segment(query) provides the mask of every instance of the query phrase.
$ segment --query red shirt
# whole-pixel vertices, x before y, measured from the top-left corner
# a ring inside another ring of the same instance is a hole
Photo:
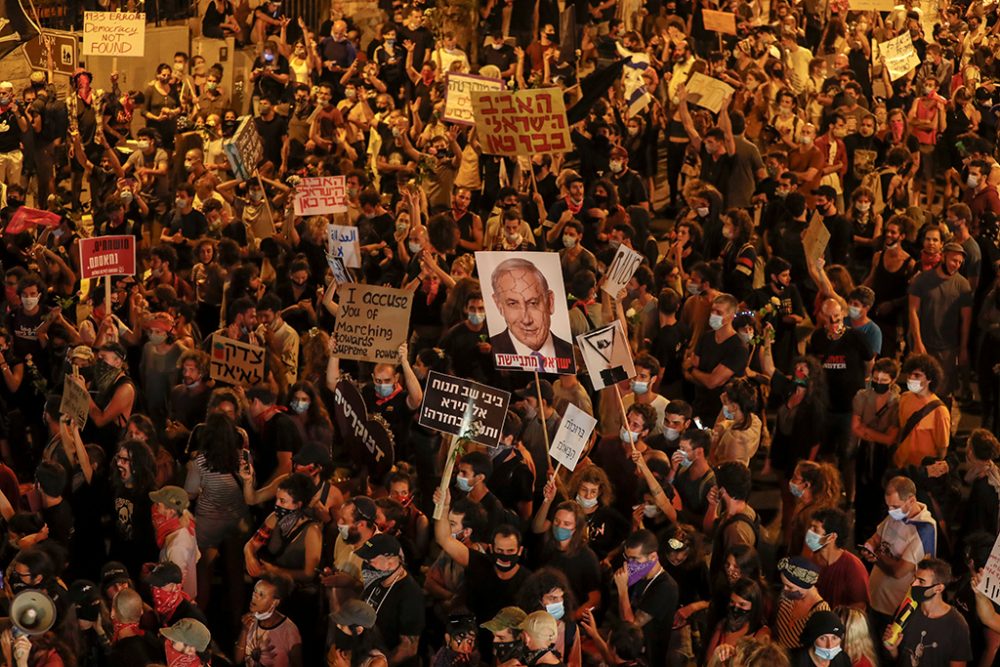
[[[868,592],[868,572],[859,558],[850,552],[844,551],[838,560],[821,570],[816,586],[818,591],[824,600],[833,608],[840,606],[860,606],[867,607],[869,601]]]

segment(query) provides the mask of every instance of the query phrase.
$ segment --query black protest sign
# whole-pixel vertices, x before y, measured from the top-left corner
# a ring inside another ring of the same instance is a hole
[[[392,432],[383,418],[379,415],[369,415],[362,396],[355,384],[351,380],[343,379],[337,384],[334,394],[334,420],[341,438],[347,445],[352,461],[367,467],[369,475],[376,480],[381,480],[392,468],[394,461],[394,442]]]
[[[510,393],[478,383],[430,370],[419,415],[419,425],[441,432],[468,438],[477,443],[491,447],[498,445],[510,400]]]

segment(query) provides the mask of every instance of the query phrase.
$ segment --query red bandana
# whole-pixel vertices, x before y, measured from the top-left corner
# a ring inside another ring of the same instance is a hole
[[[254,419],[257,430],[262,430],[264,425],[275,414],[279,412],[285,412],[288,410],[281,406],[273,405],[266,408],[256,417]]]
[[[582,209],[583,204],[582,200],[576,205],[568,195],[565,200],[567,207],[574,215],[578,214]]]
[[[179,605],[182,601],[192,599],[182,589],[168,590],[158,587],[152,585],[154,608],[158,615],[164,620],[170,619]]]
[[[921,270],[930,270],[936,267],[942,260],[942,253],[930,253],[925,250],[921,250]]]
[[[187,655],[173,648],[173,642],[169,640],[165,640],[165,650],[168,667],[202,667],[205,663],[196,655]]]
[[[182,528],[181,519],[175,516],[168,517],[160,511],[159,512],[154,505],[152,512],[152,521],[156,534],[155,538],[158,547],[162,549],[168,536],[173,533]],[[193,517],[189,517],[187,524],[188,531],[193,535],[195,534],[195,529]]]
[[[132,623],[126,623],[114,621],[113,626],[112,644],[117,643],[121,638],[121,633],[126,630],[130,630],[134,635],[141,636],[145,634],[144,630],[141,629],[138,622]]]

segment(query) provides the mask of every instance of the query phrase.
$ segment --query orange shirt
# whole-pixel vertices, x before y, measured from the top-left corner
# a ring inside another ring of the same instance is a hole
[[[900,444],[894,455],[894,462],[896,466],[911,465],[919,465],[924,457],[938,458],[939,452],[946,449],[950,438],[950,414],[946,406],[941,406],[924,416]],[[899,425],[902,430],[910,416],[919,410],[931,400],[940,400],[933,394],[925,398],[907,391],[901,395],[899,405]]]

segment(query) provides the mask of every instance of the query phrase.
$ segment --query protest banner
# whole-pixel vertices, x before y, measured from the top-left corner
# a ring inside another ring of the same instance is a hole
[[[313,177],[304,178],[295,186],[294,209],[295,215],[302,216],[323,215],[347,211],[347,199],[346,176],[335,176]]]
[[[356,283],[346,283],[338,286],[339,305],[341,309],[336,321],[335,334],[337,341],[337,356],[341,358],[384,363],[398,363],[398,348],[406,340],[409,324],[413,293],[409,291]]]
[[[578,335],[577,340],[586,368],[596,391],[634,377],[636,373],[626,333],[618,319],[607,326]]]
[[[136,275],[136,256],[135,237],[130,235],[106,236],[79,239],[80,265],[81,279],[91,279],[106,276],[123,276]]]
[[[64,375],[64,389],[59,408],[61,413],[73,419],[81,430],[85,427],[89,414],[90,395],[86,389],[76,382],[71,375]]]
[[[328,252],[332,257],[341,259],[347,268],[361,268],[361,254],[357,227],[352,225],[328,225]]]
[[[514,156],[519,155],[531,156],[537,153],[561,153],[570,151],[572,147],[562,93],[557,87],[516,91],[480,91],[471,93],[478,138],[485,154]]]
[[[457,124],[470,126],[475,124],[471,94],[477,91],[501,91],[506,90],[506,85],[503,80],[480,76],[449,71],[446,75],[446,88],[445,107],[442,120]]]
[[[487,317],[487,325],[495,366],[500,369],[517,369],[542,373],[575,374],[575,361],[563,278],[558,254],[546,252],[476,252],[476,258]]]
[[[644,260],[644,256],[637,252],[623,245],[620,245],[607,272],[602,289],[616,299],[621,289],[625,287]]]
[[[266,377],[265,361],[266,353],[264,348],[249,344],[216,334],[214,334],[212,340],[212,349],[210,357],[210,377],[214,380],[223,382],[233,385],[252,386],[263,382]]]
[[[814,265],[816,260],[824,255],[827,246],[831,237],[830,233],[823,222],[821,213],[815,212],[807,228],[802,234],[802,240],[805,256],[810,265]]]
[[[498,446],[510,399],[510,393],[468,380],[433,371],[429,371],[418,421],[424,427],[461,437],[467,437],[475,442],[490,447]]]
[[[355,282],[353,277],[344,264],[342,259],[327,252],[326,256],[328,264],[332,272],[335,281],[339,284]]]
[[[346,443],[351,460],[366,465],[368,474],[375,480],[381,480],[392,468],[394,461],[394,437],[387,423],[381,415],[369,415],[363,397],[355,384],[348,378],[342,378],[335,387],[333,419],[341,442]]]
[[[247,180],[253,177],[262,158],[263,152],[261,140],[252,116],[248,115],[243,117],[232,137],[223,143],[223,150],[229,162],[235,176],[240,179]]]
[[[736,17],[734,13],[703,9],[702,10],[703,23],[706,30],[712,31],[724,34],[737,35],[736,22]]]
[[[62,217],[55,213],[43,210],[33,208],[22,205],[15,211],[8,224],[4,229],[4,234],[15,235],[26,231],[35,225],[49,227],[55,227],[59,225]]]
[[[144,57],[144,48],[146,21],[144,13],[103,11],[85,11],[84,15],[83,38],[83,56]]]
[[[549,453],[552,459],[569,470],[573,472],[597,423],[596,419],[577,407],[572,403],[568,403],[564,416],[550,446]]]
[[[886,66],[889,72],[891,81],[901,78],[920,65],[920,59],[913,45],[909,31],[904,33],[890,40],[878,44],[879,58],[884,57]]]
[[[895,4],[895,0],[849,0],[849,7],[850,11],[865,12],[874,11],[889,12],[893,11]]]
[[[714,113],[719,113],[728,95],[732,96],[734,89],[726,83],[700,73],[695,72],[687,82],[688,102],[703,107]]]

